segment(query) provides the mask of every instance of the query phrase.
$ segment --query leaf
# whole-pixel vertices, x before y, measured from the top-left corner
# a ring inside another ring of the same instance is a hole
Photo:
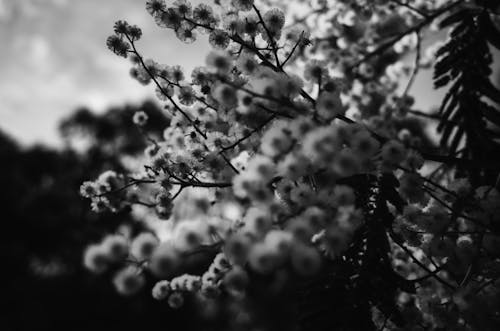
[[[450,15],[444,19],[439,23],[439,29],[443,29],[447,27],[460,21],[464,21],[470,14],[469,9],[465,8],[458,11]]]
[[[482,102],[482,105],[481,110],[484,117],[489,121],[493,123],[497,126],[500,127],[500,110],[497,109],[487,104]]]
[[[489,43],[497,49],[500,50],[500,33],[492,22],[488,14],[484,13],[486,14],[481,15],[480,18],[480,26],[481,30],[484,34]]]

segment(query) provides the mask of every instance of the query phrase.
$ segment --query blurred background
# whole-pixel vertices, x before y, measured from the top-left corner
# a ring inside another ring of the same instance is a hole
[[[153,95],[153,88],[142,86],[128,76],[130,63],[126,60],[118,58],[107,49],[104,41],[111,34],[114,22],[123,19],[142,28],[145,33],[138,46],[144,55],[163,63],[181,65],[189,72],[194,66],[203,64],[208,46],[206,39],[200,38],[194,45],[187,45],[180,42],[171,31],[159,29],[145,9],[145,0],[0,0],[0,40],[1,44],[0,61],[0,128],[24,144],[40,143],[58,146],[61,142],[57,132],[58,121],[79,106],[86,106],[99,113],[110,106],[139,102]]]

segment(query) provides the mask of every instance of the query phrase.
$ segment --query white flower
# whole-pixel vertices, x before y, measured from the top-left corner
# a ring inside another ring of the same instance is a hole
[[[385,143],[382,147],[381,156],[384,161],[390,164],[396,165],[400,163],[405,159],[406,153],[405,147],[400,143],[394,140],[392,140]]]
[[[208,66],[214,68],[220,74],[225,74],[227,73],[232,69],[233,65],[232,61],[231,56],[229,53],[222,51],[213,51],[208,54],[208,55],[206,59],[206,62]]]
[[[251,10],[254,4],[254,0],[232,0],[231,3],[235,8],[241,11],[247,11]]]
[[[117,272],[113,280],[115,287],[119,293],[126,296],[135,294],[141,290],[145,283],[145,279],[142,273],[142,270],[134,266],[129,266]]]
[[[261,149],[264,154],[270,157],[275,157],[289,150],[292,145],[292,140],[290,136],[290,132],[287,128],[288,122],[283,121],[277,122],[272,126],[262,135],[261,142]]]
[[[146,232],[138,235],[133,241],[131,245],[131,254],[139,260],[145,260],[150,258],[159,242],[158,238],[157,238],[151,233]]]
[[[129,247],[127,239],[121,235],[109,235],[102,241],[102,246],[108,257],[110,261],[117,262],[122,260],[127,257],[129,251]]]
[[[236,266],[229,271],[225,275],[223,281],[224,287],[230,294],[235,296],[239,296],[243,294],[249,282],[249,278],[247,273],[242,267]]]
[[[148,117],[148,115],[143,111],[139,111],[134,114],[133,119],[134,124],[138,125],[139,126],[143,126],[147,123]]]
[[[283,160],[278,163],[277,168],[277,172],[281,175],[286,177],[292,180],[296,180],[305,175],[308,171],[310,167],[310,161],[303,155],[299,153],[288,153]]]
[[[237,105],[238,101],[236,89],[235,90],[232,86],[225,84],[220,84],[218,85],[217,85],[212,94],[215,100],[216,100],[222,105],[225,107],[230,108],[234,107]]]
[[[152,295],[154,299],[158,300],[162,300],[166,298],[169,294],[171,289],[170,288],[170,282],[166,280],[163,280],[156,283],[152,290]]]
[[[91,245],[86,248],[84,255],[84,266],[91,271],[97,273],[101,273],[107,270],[109,261],[108,259],[107,252],[104,250],[102,245]]]
[[[251,247],[249,258],[249,264],[251,268],[257,272],[264,274],[269,274],[274,270],[277,265],[277,258],[276,254],[269,246],[264,243],[257,243]]]
[[[180,292],[175,292],[171,294],[170,294],[168,298],[168,304],[171,308],[176,309],[180,308],[184,303],[184,295]]]
[[[272,225],[272,220],[270,216],[270,211],[263,208],[256,207],[252,207],[245,213],[244,219],[245,227],[253,233],[257,235],[262,235],[266,233],[270,229]]]
[[[334,118],[339,115],[345,113],[345,109],[342,103],[339,92],[322,92],[319,97],[316,103],[316,109],[319,115],[326,119],[330,119]]]
[[[177,252],[172,245],[168,242],[164,242],[159,245],[155,250],[152,256],[150,264],[150,268],[153,274],[154,274],[158,277],[166,277],[174,273],[179,263],[179,256]]]
[[[275,32],[279,31],[283,28],[285,21],[285,15],[280,9],[274,8],[264,13],[263,17],[264,25],[265,23],[267,29],[271,32]]]

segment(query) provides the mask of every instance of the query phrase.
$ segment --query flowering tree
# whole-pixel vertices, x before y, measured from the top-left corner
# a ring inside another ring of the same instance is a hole
[[[149,119],[145,113],[137,112],[132,119],[150,140],[140,167],[125,173],[108,172],[81,186],[81,194],[91,199],[94,211],[117,211],[130,206],[146,220],[166,223],[162,232],[154,229],[132,238],[114,234],[87,248],[84,260],[86,267],[97,273],[116,267],[113,282],[120,293],[131,296],[148,287],[154,297],[174,309],[187,305],[195,307],[204,329],[229,330],[496,330],[499,326],[500,229],[498,179],[500,164],[495,155],[499,153],[500,92],[491,81],[494,48],[500,49],[499,8],[494,0],[343,0],[291,1],[215,0],[213,5],[147,0],[146,8],[160,28],[171,29],[179,39],[189,44],[205,34],[213,48],[204,65],[194,69],[188,79],[180,66],[164,65],[143,57],[139,49],[140,28],[119,20],[106,44],[115,54],[133,60],[131,75],[142,84],[152,84],[171,119],[161,139],[152,139],[144,128]],[[434,86],[448,91],[437,110],[415,110],[412,86],[419,71],[434,67]],[[437,123],[437,134],[425,129],[428,122]]]

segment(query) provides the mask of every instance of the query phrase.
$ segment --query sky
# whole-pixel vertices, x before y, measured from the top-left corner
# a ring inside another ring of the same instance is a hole
[[[25,145],[40,143],[55,146],[62,144],[57,129],[58,122],[83,105],[99,113],[111,106],[120,106],[126,103],[139,103],[148,98],[154,98],[152,86],[142,86],[129,76],[130,62],[111,53],[105,45],[105,40],[111,33],[115,20],[124,19],[143,28],[143,36],[137,45],[144,56],[169,65],[179,64],[189,72],[196,66],[204,64],[209,47],[206,40],[202,38],[191,45],[184,44],[177,39],[171,30],[159,29],[145,9],[145,0],[0,0],[0,130],[4,131]],[[428,109],[441,98],[444,91],[433,91],[431,71],[421,71],[414,85],[418,108]],[[194,0],[193,3],[212,2],[207,0]],[[414,61],[411,54],[407,61]]]
[[[152,86],[143,87],[129,76],[130,62],[111,53],[105,45],[105,40],[111,33],[115,20],[124,19],[130,23],[139,25],[143,30],[143,36],[138,45],[144,56],[152,58],[161,63],[181,65],[187,70],[204,63],[208,47],[206,40],[199,40],[193,45],[186,45],[177,40],[172,31],[158,28],[144,8],[145,0],[0,0],[0,129],[26,145],[37,143],[58,145],[60,141],[57,131],[57,122],[80,106],[86,106],[95,111],[103,111],[109,106],[122,105],[128,102],[138,103],[148,97],[153,97]]]

